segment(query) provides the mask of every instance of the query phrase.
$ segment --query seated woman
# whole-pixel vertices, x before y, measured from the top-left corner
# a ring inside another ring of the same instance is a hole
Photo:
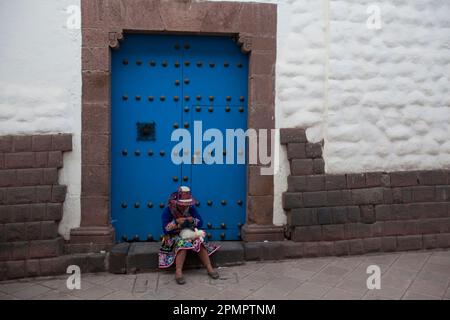
[[[180,186],[177,192],[172,193],[168,201],[168,205],[162,214],[162,224],[164,235],[159,253],[159,268],[168,268],[175,262],[176,268],[175,279],[178,284],[185,284],[182,272],[183,265],[185,260],[187,251],[190,250],[197,252],[201,261],[206,268],[209,276],[214,279],[220,278],[218,272],[212,267],[209,256],[218,250],[219,246],[206,242],[206,240],[198,238],[192,239],[184,239],[180,236],[180,232],[184,229],[188,229],[201,228],[203,222],[201,217],[194,206],[195,200],[192,198],[190,188],[185,186]]]

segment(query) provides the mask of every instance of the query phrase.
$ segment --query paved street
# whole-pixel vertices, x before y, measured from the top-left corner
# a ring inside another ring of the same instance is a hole
[[[249,262],[244,265],[220,268],[221,279],[215,280],[209,279],[204,269],[186,270],[185,275],[187,283],[182,286],[175,284],[173,273],[166,271],[127,275],[114,275],[107,273],[81,275],[81,290],[69,290],[66,286],[67,276],[63,276],[0,282],[0,299],[148,299],[152,300],[157,299],[439,299],[450,300],[450,250],[437,251],[399,253],[359,256],[300,259],[272,262]],[[366,272],[368,265],[378,265],[381,270],[381,289],[367,290],[366,281],[369,276]]]

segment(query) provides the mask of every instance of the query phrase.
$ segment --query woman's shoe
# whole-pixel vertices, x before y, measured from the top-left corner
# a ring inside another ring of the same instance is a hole
[[[178,277],[180,278],[175,278],[176,282],[180,285],[182,285],[186,283],[185,279],[183,278],[185,277]]]
[[[218,279],[220,276],[218,272],[216,271],[212,271],[214,272],[208,272],[208,275],[213,279]]]

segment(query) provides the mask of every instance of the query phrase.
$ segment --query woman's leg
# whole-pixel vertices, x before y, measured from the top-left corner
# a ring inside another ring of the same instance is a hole
[[[187,250],[181,250],[177,253],[176,260],[176,278],[180,278],[182,275],[182,271],[184,263],[186,258]]]
[[[214,270],[211,264],[210,258],[209,257],[207,251],[203,245],[202,244],[199,253],[199,257],[201,261],[206,268],[209,273],[214,272]]]

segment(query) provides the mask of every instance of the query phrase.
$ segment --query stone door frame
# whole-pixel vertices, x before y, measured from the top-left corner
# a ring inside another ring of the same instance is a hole
[[[126,33],[191,34],[206,35],[234,35],[243,52],[249,53],[248,97],[248,128],[261,129],[273,129],[275,124],[274,112],[277,15],[277,6],[273,4],[231,2],[196,2],[188,0],[135,0],[132,7],[124,0],[81,0],[82,28],[82,126],[81,138],[82,150],[81,222],[80,227],[71,230],[71,244],[85,245],[97,249],[114,245],[114,231],[111,224],[110,203],[111,160],[110,155],[111,129],[110,123],[111,115],[111,51],[118,48]],[[246,223],[243,227],[242,237],[246,241],[283,240],[283,228],[273,226],[273,205],[274,193],[273,176],[260,176],[260,165],[247,165],[247,194]]]

